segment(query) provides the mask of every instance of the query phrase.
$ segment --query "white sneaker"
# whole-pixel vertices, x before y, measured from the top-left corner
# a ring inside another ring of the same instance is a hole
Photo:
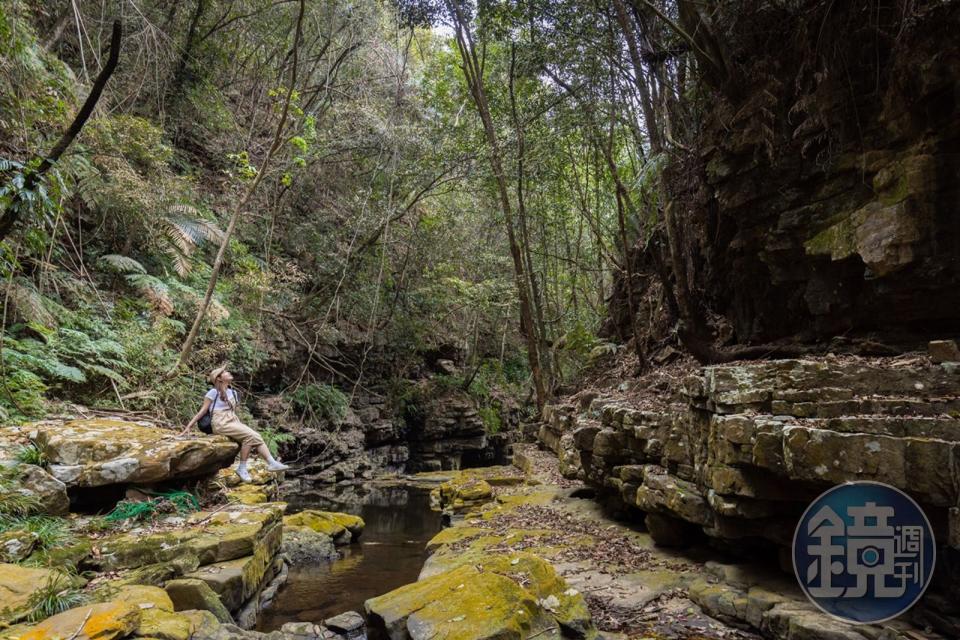
[[[236,473],[241,480],[246,483],[252,482],[253,480],[249,473],[246,469],[241,469],[236,469]]]
[[[268,471],[275,472],[284,471],[289,469],[289,466],[288,466],[276,461],[271,463],[267,467]]]

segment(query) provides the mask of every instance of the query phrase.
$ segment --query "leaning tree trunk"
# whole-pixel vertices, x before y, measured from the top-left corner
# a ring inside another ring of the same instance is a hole
[[[305,10],[305,0],[300,0],[300,7],[297,21],[292,53],[292,64],[289,84],[281,114],[272,143],[264,159],[256,176],[234,208],[215,259],[205,295],[199,307],[193,324],[184,342],[176,364],[171,373],[179,369],[188,359],[213,296],[229,243],[237,224],[240,214],[255,192],[276,153],[282,145],[297,77],[299,47],[302,34],[302,27]]]
[[[113,24],[109,56],[106,64],[98,75],[83,105],[68,128],[61,136],[49,154],[41,158],[35,158],[30,164],[37,163],[36,168],[28,171],[24,178],[24,187],[20,191],[32,191],[42,177],[56,163],[80,132],[92,113],[101,96],[107,82],[118,65],[122,34],[122,25],[118,19]],[[4,239],[10,232],[24,209],[24,203],[19,201],[19,197],[15,197],[0,217],[0,240]]]

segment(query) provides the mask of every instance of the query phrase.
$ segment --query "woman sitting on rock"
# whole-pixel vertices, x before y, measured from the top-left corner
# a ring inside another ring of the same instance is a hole
[[[214,434],[226,436],[241,445],[240,460],[236,472],[243,482],[253,481],[246,466],[251,450],[255,450],[260,457],[267,462],[269,471],[281,471],[289,469],[273,457],[260,434],[241,422],[235,412],[237,401],[237,394],[230,386],[234,376],[224,367],[219,367],[211,371],[208,380],[214,386],[205,395],[201,409],[190,421],[180,435],[186,434],[212,408],[212,430]]]

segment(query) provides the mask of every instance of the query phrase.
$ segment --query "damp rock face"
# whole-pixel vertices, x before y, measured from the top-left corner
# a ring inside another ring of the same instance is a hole
[[[51,515],[65,515],[69,509],[69,500],[65,484],[37,465],[15,463],[9,465],[9,469],[5,472],[14,480],[12,491],[29,496],[36,500],[38,504],[38,510]],[[0,493],[0,501],[4,494]]]
[[[145,423],[137,423],[120,420],[98,419],[38,423],[33,440],[46,456],[50,474],[69,488],[87,488],[114,485],[143,485],[212,475],[232,462],[239,447],[227,438],[220,436],[178,438],[174,432]]]

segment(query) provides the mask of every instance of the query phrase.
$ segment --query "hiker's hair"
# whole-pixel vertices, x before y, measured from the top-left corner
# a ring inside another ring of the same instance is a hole
[[[223,372],[217,376],[214,382],[214,387],[217,391],[220,399],[225,402],[232,406],[232,404],[226,392],[226,387],[221,382]]]

